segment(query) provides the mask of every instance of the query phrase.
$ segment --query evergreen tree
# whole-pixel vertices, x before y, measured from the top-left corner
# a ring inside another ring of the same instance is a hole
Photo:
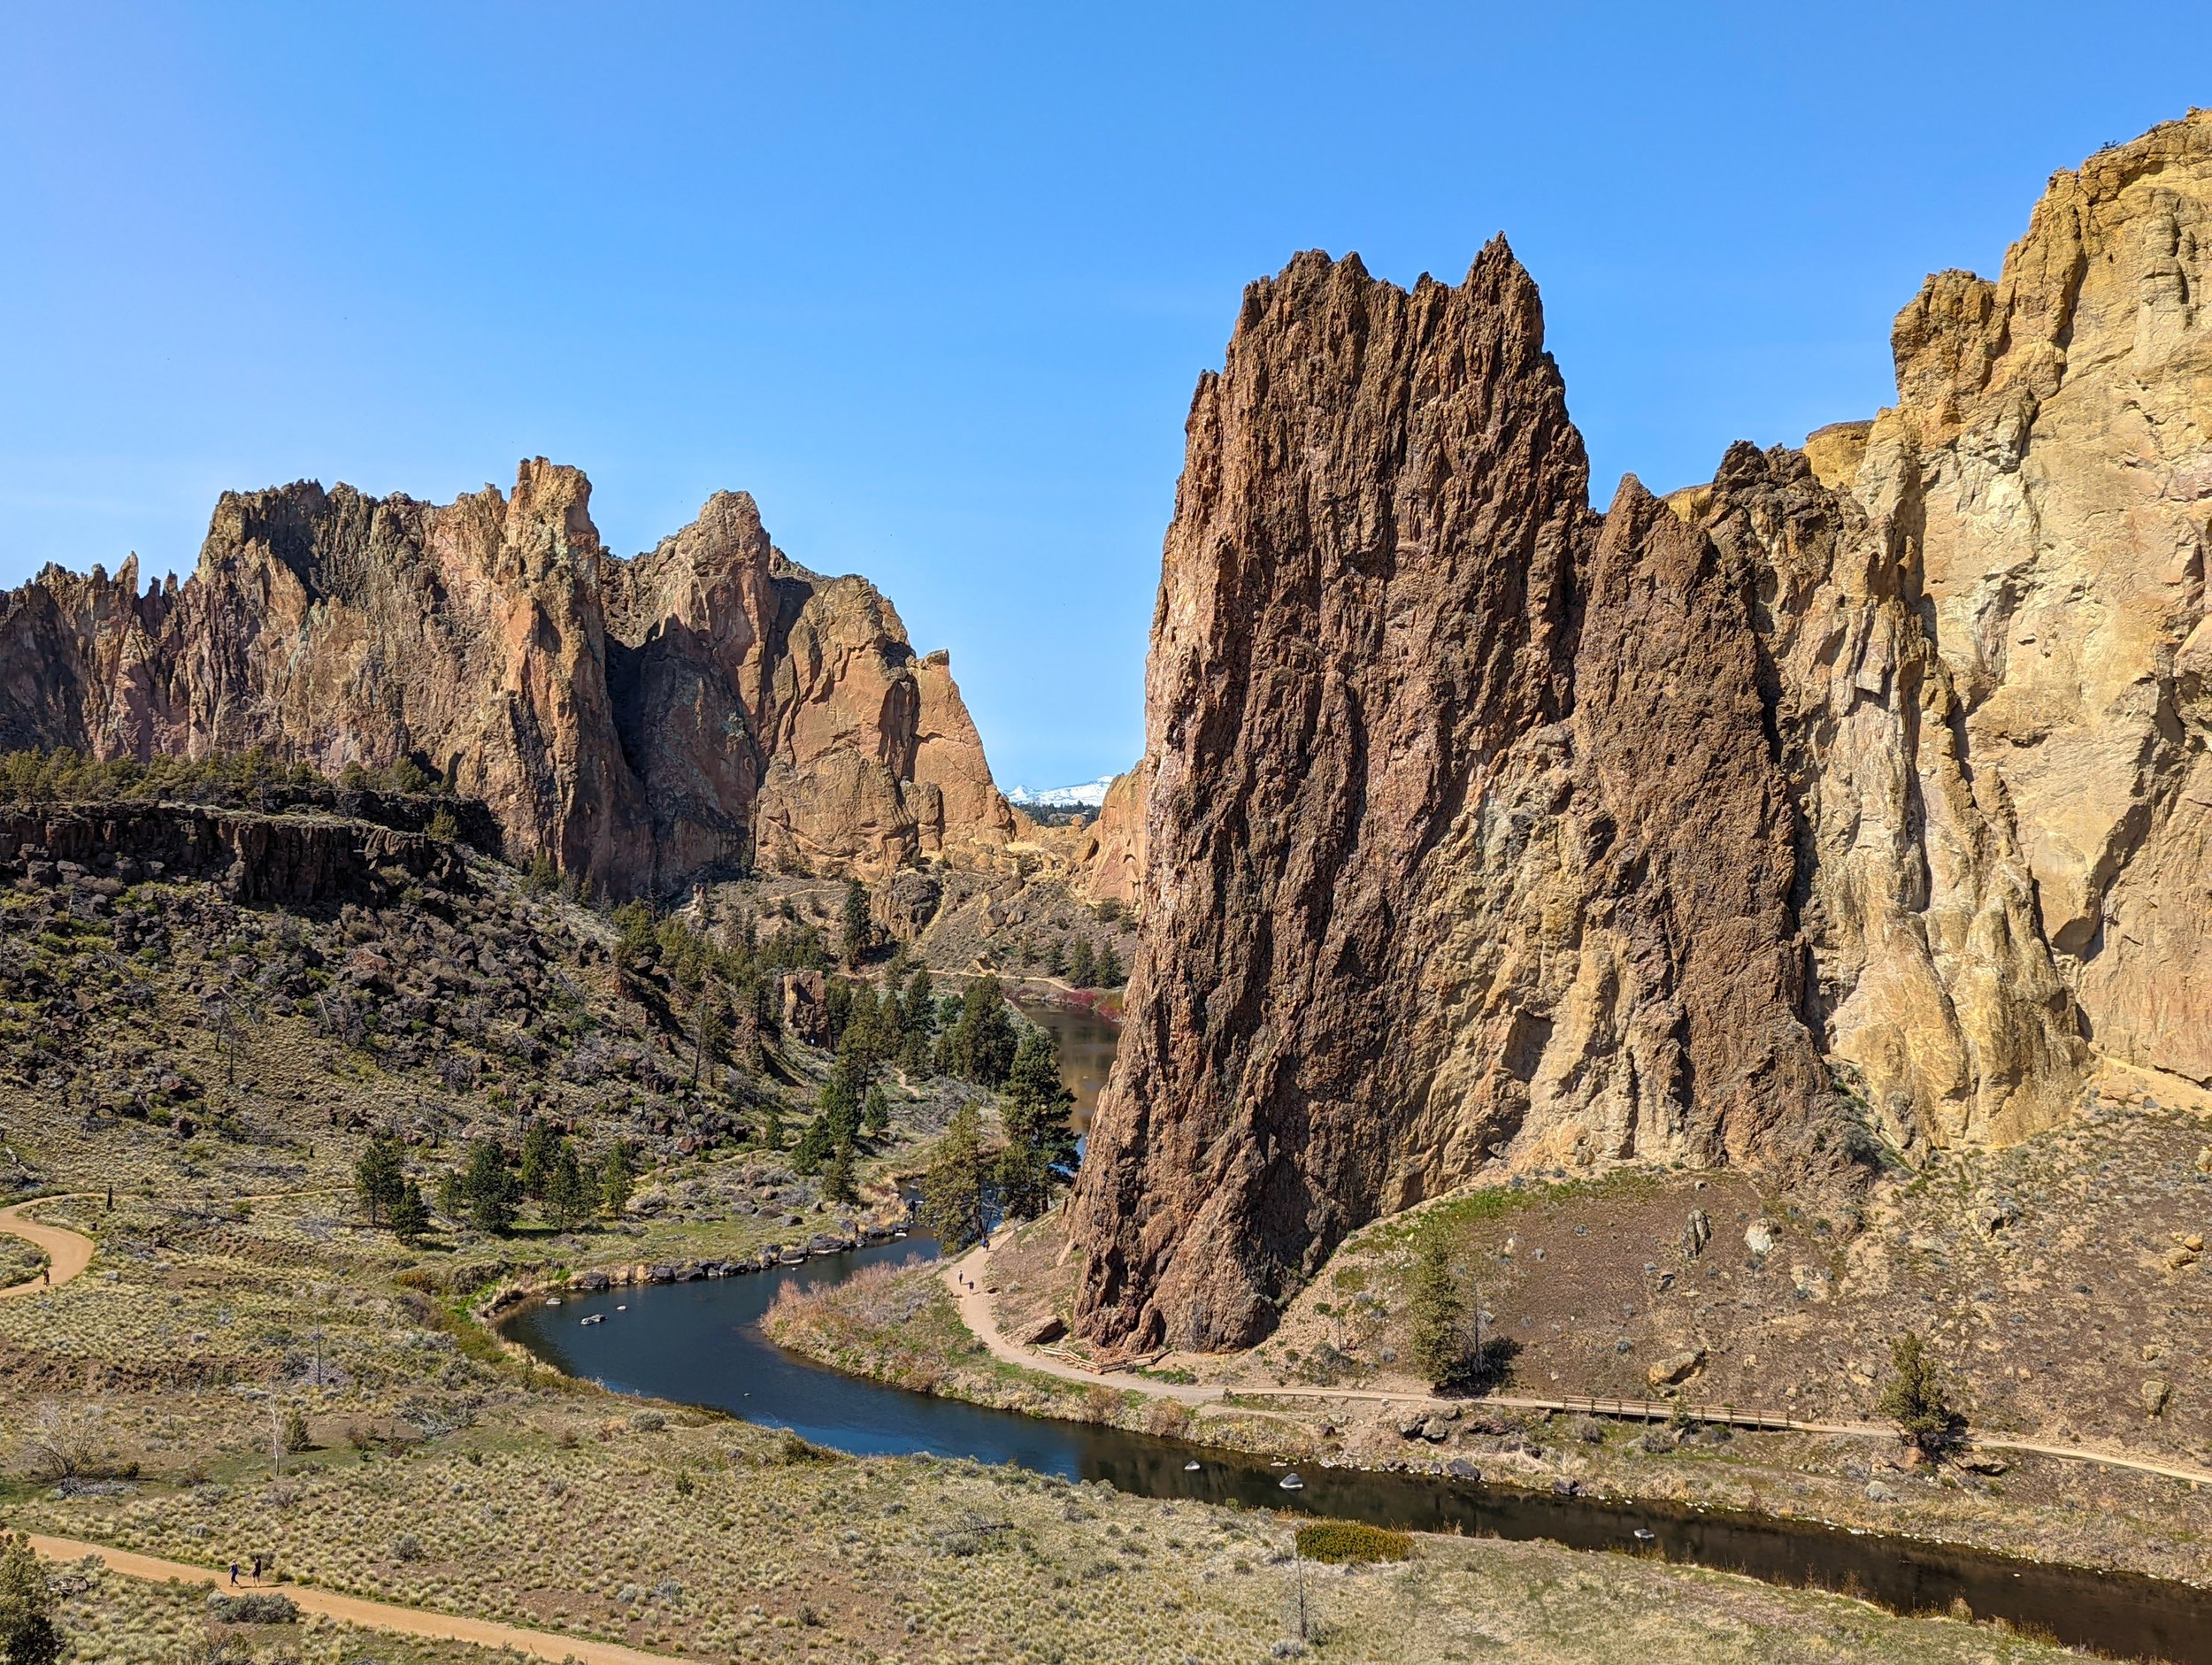
[[[879,1084],[872,1084],[868,1089],[864,1101],[862,1116],[862,1128],[870,1137],[879,1137],[887,1132],[889,1124],[889,1108],[887,1095]]]
[[[1876,1413],[1895,1423],[1901,1440],[1932,1454],[1955,1439],[1963,1420],[1951,1403],[1938,1364],[1920,1336],[1909,1331],[1891,1343],[1893,1375],[1881,1390],[1876,1404]]]
[[[604,1155],[599,1166],[599,1204],[602,1213],[611,1219],[620,1219],[633,1193],[634,1170],[627,1142],[618,1140]]]
[[[411,1177],[405,1182],[392,1210],[392,1227],[396,1237],[403,1243],[411,1245],[419,1241],[426,1232],[430,1224],[429,1210],[419,1184]]]
[[[1044,958],[1044,970],[1052,978],[1063,978],[1068,971],[1068,963],[1064,942],[1056,937],[1048,947]]]
[[[841,947],[844,959],[849,968],[857,968],[873,944],[873,926],[867,889],[857,878],[848,879],[841,912]]]
[[[479,1231],[503,1235],[511,1230],[522,1191],[504,1148],[496,1139],[486,1139],[473,1144],[462,1176],[460,1193],[467,1218]]]
[[[957,1017],[944,1035],[941,1060],[949,1073],[994,1088],[1004,1081],[1016,1051],[1016,1036],[996,977],[986,975],[972,982],[961,1001]]]
[[[44,1569],[27,1537],[0,1536],[0,1660],[6,1665],[55,1665],[62,1655],[65,1640],[53,1618],[53,1596]]]
[[[809,1124],[802,1134],[793,1152],[792,1163],[795,1171],[803,1175],[820,1174],[829,1164],[841,1144],[826,1114],[818,1114]]]
[[[1005,1083],[1002,1117],[1009,1142],[995,1171],[1008,1213],[1033,1216],[1041,1212],[1048,1201],[1055,1181],[1054,1169],[1072,1167],[1075,1157],[1075,1139],[1068,1119],[1075,1097],[1059,1077],[1057,1041],[1048,1031],[1032,1027],[1023,1032]]]
[[[1471,1299],[1452,1262],[1452,1246],[1440,1231],[1431,1231],[1420,1247],[1409,1302],[1410,1326],[1409,1350],[1417,1370],[1434,1387],[1441,1389],[1464,1378],[1475,1360],[1471,1331]]]
[[[849,1143],[839,1143],[833,1154],[824,1182],[824,1194],[830,1201],[841,1204],[855,1203],[858,1199],[854,1173],[854,1147]]]
[[[902,1027],[908,1037],[918,1036],[926,1041],[933,1035],[936,1026],[936,1009],[930,975],[926,966],[917,966],[906,986],[901,1009]]]
[[[780,1107],[772,1100],[764,1107],[762,1112],[760,1143],[768,1150],[780,1151],[784,1148],[786,1135]]]
[[[984,1163],[979,1117],[973,1104],[964,1104],[955,1112],[945,1133],[938,1142],[922,1183],[921,1223],[948,1256],[959,1253],[981,1238],[985,1225]]]
[[[572,1231],[590,1216],[595,1201],[571,1143],[562,1139],[552,1159],[542,1200],[546,1218],[557,1230]]]
[[[526,1128],[521,1146],[518,1178],[521,1193],[531,1200],[541,1201],[545,1199],[556,1155],[562,1140],[552,1125],[541,1118],[533,1117]]]
[[[1126,980],[1126,973],[1113,943],[1109,942],[1099,951],[1094,970],[1098,987],[1110,989],[1124,986]]]
[[[1082,989],[1095,986],[1096,974],[1093,947],[1087,937],[1077,937],[1069,962],[1068,978],[1076,986]]]
[[[356,1192],[372,1226],[384,1223],[397,1202],[404,1184],[404,1145],[396,1133],[387,1131],[373,1135],[355,1167]]]

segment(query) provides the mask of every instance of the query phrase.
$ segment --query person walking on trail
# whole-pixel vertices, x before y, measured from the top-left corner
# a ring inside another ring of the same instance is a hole
[[[264,1568],[265,1557],[259,1554],[252,1556],[250,1577],[257,1582],[262,1580]]]
[[[239,1569],[236,1562],[231,1562],[228,1566],[229,1584],[235,1587],[239,1581],[238,1575]]]

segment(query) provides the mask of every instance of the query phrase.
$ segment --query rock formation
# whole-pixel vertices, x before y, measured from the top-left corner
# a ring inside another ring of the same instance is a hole
[[[1141,912],[1148,772],[1142,763],[1114,779],[1094,817],[1086,828],[1073,856],[1078,893],[1092,903],[1114,902]]]
[[[2200,111],[2057,177],[1997,283],[1943,273],[1898,319],[1898,406],[1789,449],[1732,449],[1714,482],[1660,504],[1630,480],[1600,522],[1531,282],[1500,242],[1460,284],[1401,290],[1315,254],[1248,290],[1224,370],[1200,380],[1148,664],[1142,939],[1119,1064],[1096,1121],[1071,1219],[1084,1256],[1078,1327],[1117,1346],[1248,1344],[1350,1227],[1475,1178],[1635,1158],[1751,1164],[1798,1185],[1835,1176],[1878,1138],[1904,1148],[2014,1139],[2065,1116],[2097,1051],[2212,1080],[2205,933],[2212,930],[2212,765],[2206,764],[2204,564],[2212,499],[2212,116]]]
[[[670,893],[697,878],[773,863],[877,874],[921,856],[987,862],[1019,829],[996,789],[943,656],[917,658],[890,604],[861,579],[819,579],[774,550],[749,496],[720,493],[683,532],[628,562],[601,549],[582,473],[539,460],[523,464],[511,496],[492,488],[443,507],[306,483],[221,499],[194,576],[139,595],[134,564],[82,578],[53,569],[0,600],[0,746],[68,745],[96,756],[204,753],[257,746],[334,773],[351,762],[378,769],[411,756],[491,806],[514,856],[544,854],[605,890]]]

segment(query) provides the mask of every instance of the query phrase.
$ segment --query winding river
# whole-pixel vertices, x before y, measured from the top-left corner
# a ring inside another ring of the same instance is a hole
[[[1040,1419],[907,1392],[831,1371],[775,1348],[757,1324],[784,1284],[838,1281],[876,1262],[910,1262],[933,1255],[933,1244],[905,1239],[748,1277],[600,1293],[527,1308],[509,1323],[508,1334],[552,1365],[618,1392],[714,1407],[854,1454],[930,1454],[1005,1463],[1149,1496],[1282,1509],[1413,1529],[1554,1540],[1572,1548],[1648,1554],[1789,1584],[1848,1591],[1901,1613],[1966,1609],[2108,1655],[2212,1665],[2212,1592],[2131,1575],[2095,1573],[1775,1519],[1547,1494],[1430,1477],[1317,1468],[1302,1469],[1303,1491],[1281,1490],[1281,1469],[1251,1456],[1086,1424]],[[1110,1058],[1111,1027],[1087,1015],[1037,1011],[1031,1017],[1063,1036],[1064,1070],[1087,1115]]]

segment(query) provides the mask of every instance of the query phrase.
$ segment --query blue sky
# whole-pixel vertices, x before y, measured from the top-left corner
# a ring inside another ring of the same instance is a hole
[[[893,596],[919,648],[949,647],[1002,783],[1052,786],[1125,766],[1141,748],[1141,661],[1194,377],[1217,362],[1244,284],[1308,247],[1358,251],[1380,277],[1457,276],[1500,228],[1536,276],[1602,502],[1624,470],[1660,489],[1707,477],[1729,441],[1787,441],[1887,400],[1887,325],[1931,269],[1994,271],[2049,173],[2212,96],[2200,4],[2163,5],[2149,35],[2087,6],[1233,5],[267,4],[0,4],[0,584],[55,562],[189,570],[217,491],[308,477],[444,500],[541,453],[586,468],[610,546],[647,548],[720,487],[749,488],[781,546],[818,570],[864,572]]]

